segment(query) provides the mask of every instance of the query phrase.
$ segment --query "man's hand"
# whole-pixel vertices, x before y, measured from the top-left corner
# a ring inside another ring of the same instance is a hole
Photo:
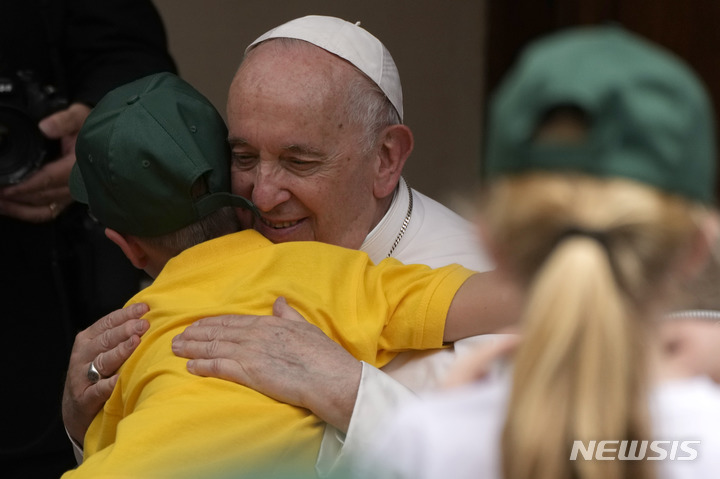
[[[278,298],[273,309],[274,316],[255,316],[227,315],[203,319],[190,326],[173,340],[173,351],[179,356],[191,359],[187,367],[191,373],[202,376],[210,376],[228,380],[247,386],[280,401],[309,409],[326,422],[343,431],[347,431],[358,390],[362,368],[361,363],[328,337],[317,327],[309,323],[282,298]]]
[[[145,319],[138,319],[148,311],[147,305],[135,304],[123,309],[114,311],[100,319],[77,335],[72,350],[62,401],[63,421],[68,432],[75,441],[82,445],[87,428],[110,396],[117,381],[115,373],[140,343],[140,336],[148,330],[149,324]],[[93,362],[101,377],[99,381],[93,384],[88,378],[88,369]]]
[[[69,189],[68,182],[71,170],[75,162],[75,144],[80,128],[90,112],[90,108],[84,104],[74,103],[66,109],[48,116],[39,123],[39,128],[46,137],[60,140],[61,152],[59,158],[46,164],[19,184],[0,188],[0,214],[28,222],[39,223],[51,221],[73,202]]]

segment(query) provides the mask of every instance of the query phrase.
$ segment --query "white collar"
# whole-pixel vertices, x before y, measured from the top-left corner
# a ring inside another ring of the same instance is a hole
[[[377,263],[388,256],[400,242],[406,231],[412,212],[412,204],[411,191],[405,180],[401,177],[395,190],[389,209],[380,221],[367,236],[360,249],[368,254],[372,260]]]

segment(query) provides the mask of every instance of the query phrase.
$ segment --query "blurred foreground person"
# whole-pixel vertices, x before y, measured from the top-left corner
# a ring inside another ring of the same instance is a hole
[[[713,210],[715,167],[714,127],[709,99],[693,73],[674,56],[617,27],[589,27],[554,34],[531,45],[501,86],[491,106],[486,172],[489,183],[481,218],[483,233],[500,269],[524,288],[526,301],[521,323],[522,340],[509,360],[492,363],[488,377],[432,397],[400,412],[378,435],[365,470],[373,477],[426,477],[530,479],[715,478],[720,472],[720,389],[705,375],[666,380],[658,325],[678,285],[696,274],[706,261],[717,221]]]

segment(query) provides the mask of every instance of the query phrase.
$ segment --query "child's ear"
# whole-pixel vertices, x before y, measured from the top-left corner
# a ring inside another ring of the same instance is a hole
[[[720,231],[720,222],[717,214],[710,214],[703,220],[700,228],[694,237],[691,246],[680,267],[680,274],[691,281],[710,265],[716,269],[715,263],[719,260],[715,257]]]
[[[106,228],[105,233],[106,237],[119,246],[122,251],[135,267],[139,269],[144,269],[148,263],[148,256],[140,243],[131,236],[125,236],[110,228]]]

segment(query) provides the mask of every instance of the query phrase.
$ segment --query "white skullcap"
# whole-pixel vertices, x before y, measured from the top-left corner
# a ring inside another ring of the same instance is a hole
[[[396,110],[402,123],[403,115],[402,90],[398,71],[394,61],[385,46],[374,36],[360,26],[335,17],[311,15],[292,20],[267,32],[255,40],[247,47],[246,52],[263,41],[275,38],[290,38],[302,40],[313,44],[351,63],[377,84],[384,93]]]

